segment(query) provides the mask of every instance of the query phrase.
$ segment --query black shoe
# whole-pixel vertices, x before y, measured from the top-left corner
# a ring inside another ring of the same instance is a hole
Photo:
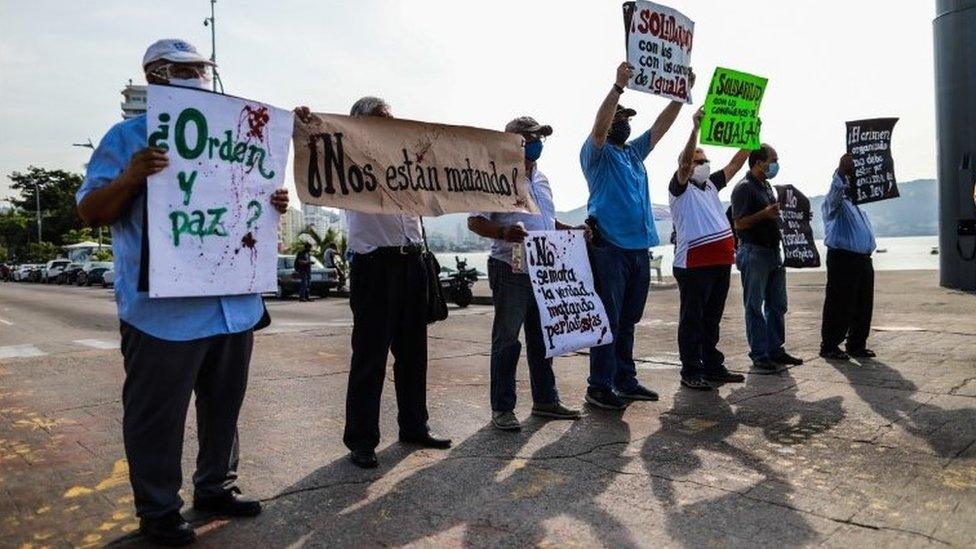
[[[682,386],[695,390],[706,391],[713,390],[714,386],[703,378],[686,378],[682,377],[680,382]]]
[[[349,454],[349,458],[352,463],[357,466],[364,469],[372,469],[378,467],[378,461],[375,452],[372,450],[354,450]]]
[[[451,439],[433,437],[429,432],[419,436],[407,436],[401,435],[399,439],[401,443],[419,445],[426,448],[441,449],[447,449],[451,447],[452,443]]]
[[[183,546],[193,543],[196,539],[195,532],[177,510],[158,518],[141,518],[139,532],[150,541],[159,545],[172,546]]]
[[[776,357],[772,358],[772,362],[783,365],[789,365],[796,366],[801,365],[804,363],[803,359],[788,354],[785,351]]]
[[[850,360],[850,355],[836,347],[830,349],[822,349],[818,355],[828,360]]]
[[[847,353],[850,357],[857,358],[873,358],[877,356],[874,351],[866,348],[858,350],[852,350],[848,349]]]
[[[611,391],[607,391],[600,389],[588,388],[585,398],[585,402],[597,407],[610,410],[622,410],[627,407],[627,403]]]
[[[759,359],[757,360],[753,360],[753,367],[759,370],[766,372],[774,372],[779,370],[780,366],[776,363],[770,360],[766,359]]]
[[[260,501],[241,495],[240,490],[235,487],[219,496],[202,496],[194,495],[193,507],[197,511],[225,516],[238,517],[251,517],[259,515],[262,509]]]
[[[713,383],[741,383],[745,381],[745,376],[741,374],[731,372],[724,369],[722,371],[706,373],[704,377],[706,381]]]
[[[657,393],[638,384],[633,388],[623,391],[618,391],[617,396],[625,401],[628,400],[634,401],[638,400],[643,401],[656,401],[660,399]]]

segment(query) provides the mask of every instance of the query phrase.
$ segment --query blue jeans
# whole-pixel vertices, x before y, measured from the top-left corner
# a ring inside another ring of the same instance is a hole
[[[309,293],[311,278],[311,273],[300,273],[299,291],[299,295],[300,299],[305,300],[309,300]]]
[[[784,352],[783,345],[785,341],[785,315],[787,308],[786,275],[785,270],[779,249],[767,248],[746,243],[741,243],[736,251],[736,265],[741,273],[747,337],[750,348],[749,356],[754,361],[774,359]]]
[[[493,411],[513,412],[516,402],[516,369],[521,350],[521,345],[518,338],[520,329],[524,326],[527,356],[533,402],[537,404],[547,404],[559,401],[551,358],[546,358],[540,318],[529,276],[523,273],[513,273],[510,265],[491,257],[488,262],[489,283],[493,293],[494,315],[490,366],[491,382],[491,406]]]
[[[588,382],[591,389],[627,391],[639,385],[636,376],[636,369],[633,354],[635,324],[641,319],[648,294],[650,279],[650,262],[647,250],[626,250],[607,244],[590,247],[596,290],[604,305],[614,339],[613,343],[590,349],[590,374]]]

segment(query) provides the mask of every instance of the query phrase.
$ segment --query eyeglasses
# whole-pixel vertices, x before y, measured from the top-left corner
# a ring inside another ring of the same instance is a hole
[[[173,79],[189,79],[200,78],[207,81],[211,81],[210,66],[202,64],[168,63],[160,66],[150,71],[150,75],[169,81]]]

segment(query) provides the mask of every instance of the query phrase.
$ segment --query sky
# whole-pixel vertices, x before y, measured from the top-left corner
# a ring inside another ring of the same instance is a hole
[[[226,92],[286,108],[305,104],[317,112],[347,113],[351,104],[364,94],[385,97],[397,117],[498,129],[515,116],[527,114],[554,128],[538,165],[551,181],[557,208],[564,211],[585,204],[588,190],[579,165],[579,149],[590,131],[597,108],[613,83],[616,66],[626,58],[620,0],[513,1],[337,0],[297,1],[219,0],[217,7],[217,58]],[[671,0],[665,2],[696,21],[692,63],[699,77],[693,96],[701,104],[716,65],[767,77],[769,82],[762,106],[762,139],[776,147],[781,164],[777,184],[792,184],[809,195],[824,194],[844,147],[845,120],[898,116],[892,147],[899,181],[934,177],[936,161],[932,36],[933,2],[929,0]],[[211,8],[208,0],[66,2],[47,0],[0,0],[0,201],[10,196],[8,175],[31,165],[82,172],[91,151],[71,144],[99,139],[120,117],[121,90],[129,79],[144,84],[140,63],[147,45],[159,38],[184,37],[209,56],[211,35],[203,23]],[[667,203],[667,185],[689,132],[694,107],[688,105],[647,161],[653,202]],[[668,100],[628,89],[620,102],[639,111],[633,121],[634,135],[650,126]],[[735,151],[729,148],[707,147],[714,168],[722,167]]]

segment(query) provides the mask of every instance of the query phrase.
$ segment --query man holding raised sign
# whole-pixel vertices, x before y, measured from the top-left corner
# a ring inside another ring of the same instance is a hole
[[[123,391],[123,436],[140,529],[151,540],[169,545],[191,543],[196,535],[180,514],[181,457],[186,415],[191,393],[195,393],[200,447],[194,476],[194,509],[234,516],[252,516],[261,512],[260,502],[241,496],[236,485],[238,456],[237,421],[245,391],[255,329],[265,311],[259,294],[153,299],[144,284],[149,278],[148,214],[169,215],[169,212],[147,212],[147,178],[164,171],[171,162],[165,149],[147,146],[147,116],[141,115],[113,125],[92,155],[84,182],[77,193],[78,211],[84,222],[91,226],[111,225],[116,276],[115,290],[120,320],[125,376]],[[142,61],[148,84],[207,89],[211,63],[186,41],[168,39],[155,42],[147,51]],[[277,190],[266,202],[282,213],[287,210],[288,196],[286,190]]]
[[[633,75],[634,67],[625,61],[617,69],[615,82],[600,106],[591,133],[583,144],[580,159],[590,194],[588,205],[589,222],[595,227],[591,250],[596,289],[605,307],[614,340],[613,344],[592,348],[590,356],[590,374],[586,400],[592,405],[608,409],[624,409],[627,400],[658,400],[658,394],[642,386],[637,379],[633,351],[635,325],[642,316],[648,294],[650,279],[649,249],[659,243],[652,213],[647,172],[643,164],[651,151],[673,124],[684,102],[670,101],[650,128],[635,139],[628,141],[631,131],[630,120],[637,112],[619,105],[619,98]],[[696,76],[690,71],[688,81],[692,87]]]

